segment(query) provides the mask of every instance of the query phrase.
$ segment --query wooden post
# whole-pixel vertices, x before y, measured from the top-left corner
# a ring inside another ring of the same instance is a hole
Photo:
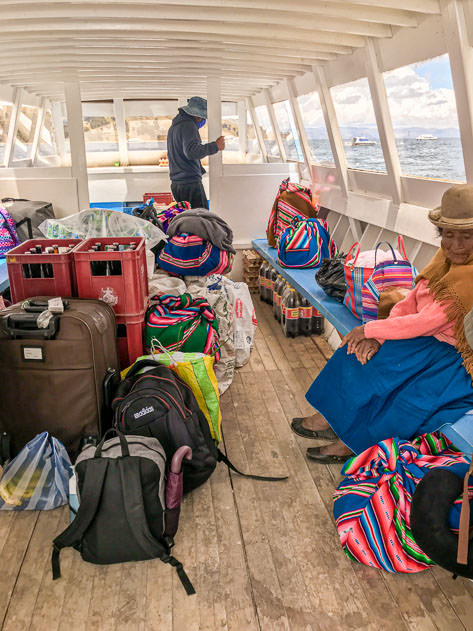
[[[375,43],[372,38],[367,38],[366,41],[365,53],[366,69],[373,105],[378,130],[387,172],[391,180],[391,194],[393,202],[398,207],[402,201],[401,186],[401,170],[389,108],[386,90],[381,70],[379,64]]]
[[[275,136],[281,158],[283,162],[287,162],[287,156],[278,124],[275,114],[272,102],[270,89],[266,88],[264,91],[264,95],[269,115]]]
[[[36,161],[42,131],[45,117],[46,109],[46,97],[43,97],[41,100],[38,112],[34,134],[31,153],[31,165],[34,166]]]
[[[13,160],[14,147],[18,129],[19,118],[21,111],[21,104],[23,89],[21,88],[16,88],[13,95],[13,107],[9,125],[7,138],[5,146],[4,163],[4,167],[9,167]]]
[[[113,107],[117,130],[119,151],[119,160],[121,166],[128,166],[128,152],[126,132],[126,125],[124,107],[124,100],[120,98],[113,100]]]
[[[345,198],[348,198],[348,186],[347,163],[344,147],[332,97],[327,83],[324,69],[321,67],[314,67],[315,78],[318,86],[318,92],[325,124],[333,156],[336,168],[341,191]]]
[[[462,149],[467,183],[473,183],[473,50],[469,41],[463,4],[457,0],[441,0],[441,9],[446,41],[450,60],[452,77],[454,88]]]
[[[222,118],[221,95],[221,85],[220,78],[216,77],[207,77],[207,99],[208,121],[208,135],[209,141],[215,141],[218,137],[222,135]],[[223,174],[223,169],[222,152],[218,151],[217,153],[209,157],[209,196],[212,209],[217,212],[220,206],[220,179]]]
[[[251,116],[257,139],[262,156],[264,162],[268,162],[268,158],[267,149],[264,140],[263,134],[257,118],[255,110],[254,103],[251,97],[248,97],[247,101]]]
[[[72,177],[77,178],[78,202],[78,211],[89,207],[89,197],[87,167],[85,144],[83,126],[83,119],[80,86],[79,81],[74,82],[68,82],[64,83],[71,155],[71,167]]]

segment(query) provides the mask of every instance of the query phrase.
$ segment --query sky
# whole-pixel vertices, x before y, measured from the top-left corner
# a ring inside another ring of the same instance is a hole
[[[458,129],[456,107],[448,56],[444,55],[432,60],[399,68],[384,74],[390,110],[396,135],[401,136],[408,135],[409,128],[420,128],[428,130]],[[354,82],[335,87],[331,89],[340,126],[361,126],[375,126],[375,118],[368,85],[368,80],[364,78]],[[303,112],[304,120],[307,127],[316,127],[323,126],[323,118],[317,95],[307,95],[298,99]]]

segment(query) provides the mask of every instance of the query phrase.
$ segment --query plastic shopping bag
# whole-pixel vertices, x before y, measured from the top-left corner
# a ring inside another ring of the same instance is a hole
[[[64,446],[55,438],[50,436],[47,432],[43,432],[30,441],[4,468],[0,480],[0,510],[50,510],[68,503],[69,478],[72,470],[70,461]]]

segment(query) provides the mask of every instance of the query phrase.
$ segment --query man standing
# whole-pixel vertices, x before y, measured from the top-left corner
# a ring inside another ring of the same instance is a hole
[[[207,116],[207,101],[201,97],[195,96],[188,100],[187,105],[179,108],[179,113],[173,120],[167,136],[167,148],[169,164],[172,194],[176,201],[188,201],[192,208],[208,208],[208,203],[202,181],[202,175],[205,171],[199,161],[203,158],[216,153],[225,149],[225,140],[222,135],[215,141],[203,145],[198,130],[205,124]]]

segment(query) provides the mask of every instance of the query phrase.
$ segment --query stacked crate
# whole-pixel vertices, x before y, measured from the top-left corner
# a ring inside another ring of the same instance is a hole
[[[251,293],[258,293],[259,289],[258,278],[259,270],[263,260],[261,256],[255,250],[243,250],[243,280],[248,286]]]
[[[73,254],[76,274],[77,293],[80,298],[97,299],[107,302],[115,311],[117,323],[117,341],[121,368],[127,367],[143,354],[143,334],[145,315],[148,304],[148,283],[146,261],[145,239],[141,237],[108,237],[88,239],[75,249]],[[118,246],[119,250],[107,251],[105,247]],[[97,252],[92,249],[100,242],[100,248]],[[122,249],[134,246],[134,249]]]

